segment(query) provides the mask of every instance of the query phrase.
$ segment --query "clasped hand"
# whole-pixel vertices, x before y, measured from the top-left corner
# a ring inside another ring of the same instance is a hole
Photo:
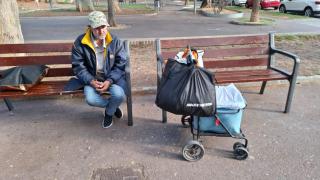
[[[97,91],[101,92],[101,93],[106,91],[109,87],[110,86],[110,82],[106,80],[107,81],[102,82],[97,80],[93,80],[92,79],[91,84]]]

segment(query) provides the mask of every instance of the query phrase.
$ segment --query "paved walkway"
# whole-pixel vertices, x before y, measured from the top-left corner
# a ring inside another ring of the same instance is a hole
[[[190,130],[182,128],[178,116],[170,114],[168,124],[161,124],[161,111],[154,105],[155,95],[133,96],[134,127],[128,127],[125,121],[117,120],[111,128],[107,129],[100,128],[103,110],[98,108],[92,108],[86,105],[82,98],[66,98],[17,100],[13,102],[17,109],[14,115],[10,115],[3,104],[0,104],[0,179],[100,179],[105,179],[116,176],[120,179],[124,176],[135,176],[139,179],[161,180],[166,179],[174,180],[239,179],[247,180],[292,179],[320,179],[320,173],[320,150],[319,129],[320,125],[319,116],[320,96],[317,96],[320,82],[314,82],[310,84],[305,83],[297,85],[291,113],[287,114],[282,113],[288,86],[267,87],[265,95],[258,95],[259,88],[241,89],[248,103],[243,118],[242,128],[248,139],[250,152],[248,160],[239,161],[232,158],[232,146],[235,140],[230,138],[206,137],[202,138],[206,153],[200,161],[192,163],[186,161],[182,158],[181,151],[186,142],[192,138]]]

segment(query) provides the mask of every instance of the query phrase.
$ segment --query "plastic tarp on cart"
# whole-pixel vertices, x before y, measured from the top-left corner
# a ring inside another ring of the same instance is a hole
[[[236,109],[241,109],[245,108],[246,104],[246,102],[241,93],[236,87],[234,84],[230,84],[227,86],[216,86],[216,100],[217,108]]]

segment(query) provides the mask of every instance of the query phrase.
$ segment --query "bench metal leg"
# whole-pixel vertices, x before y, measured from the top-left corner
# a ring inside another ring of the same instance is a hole
[[[263,94],[267,83],[267,81],[263,81],[262,84],[260,91],[260,94]]]
[[[9,111],[12,111],[14,108],[10,100],[6,98],[4,98],[4,101]]]
[[[162,123],[167,123],[167,112],[163,110],[162,111]]]
[[[128,126],[133,126],[133,122],[132,107],[132,96],[130,95],[127,99],[127,106],[128,120]]]
[[[296,79],[292,79],[294,80],[289,81],[290,83],[287,97],[285,109],[284,113],[288,113],[290,112],[291,104],[292,100],[295,87],[296,81]]]

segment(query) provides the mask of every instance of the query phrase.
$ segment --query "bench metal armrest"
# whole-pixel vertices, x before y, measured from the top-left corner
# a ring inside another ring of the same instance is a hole
[[[131,71],[130,58],[129,43],[126,39],[124,42],[125,50],[126,48],[127,58],[127,62],[125,66],[125,75],[128,86],[128,90],[132,91],[131,90],[131,73],[130,75]]]
[[[157,55],[157,87],[159,87],[162,76],[163,68],[163,60],[161,55]]]
[[[128,84],[129,88],[131,88],[131,77],[130,73],[131,73],[130,56],[130,52],[129,47],[130,49],[129,45],[130,47],[128,40],[125,40],[124,42],[125,50],[127,54],[127,62],[124,70],[125,72],[126,79]],[[127,89],[130,90],[132,89]]]
[[[278,54],[280,54],[290,58],[294,62],[291,74],[285,71],[275,67],[271,67],[270,65],[270,68],[275,70],[288,76],[293,77],[291,76],[296,76],[298,72],[298,68],[300,63],[300,58],[296,55],[294,54],[283,50],[277,49],[273,47],[270,48],[271,55]]]
[[[129,47],[130,45],[127,39],[126,41],[125,39],[124,44],[127,54],[127,62],[125,68],[125,75],[127,83],[127,104],[128,122],[128,126],[132,126],[133,124],[132,104],[132,94],[131,77],[131,73],[130,56],[130,51]]]
[[[126,77],[129,77],[130,79],[130,71],[131,67],[130,66],[130,62],[127,62],[125,66],[125,73]]]

